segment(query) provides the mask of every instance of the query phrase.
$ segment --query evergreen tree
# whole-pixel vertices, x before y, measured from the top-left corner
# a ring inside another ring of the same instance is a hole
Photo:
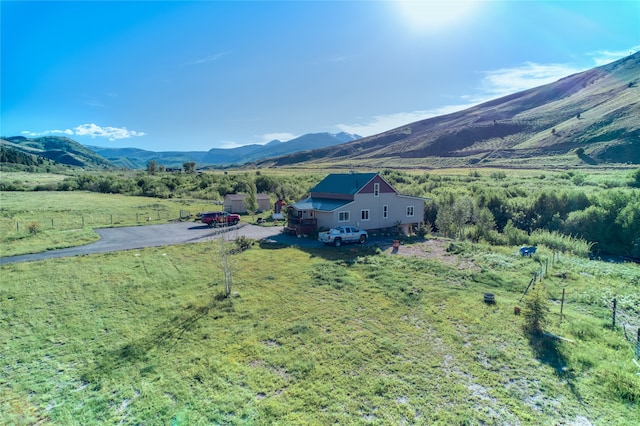
[[[253,217],[256,213],[259,207],[257,201],[257,190],[255,180],[256,179],[250,178],[250,181],[248,185],[248,191],[245,197],[245,202],[247,213]]]
[[[151,175],[155,175],[157,173],[158,169],[158,165],[156,161],[154,160],[150,160],[147,164],[147,173]]]

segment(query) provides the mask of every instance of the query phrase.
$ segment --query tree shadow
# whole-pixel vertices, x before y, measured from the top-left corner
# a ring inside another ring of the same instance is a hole
[[[189,305],[178,314],[157,326],[153,331],[140,338],[133,340],[111,350],[94,352],[95,360],[93,364],[87,366],[85,371],[81,375],[83,381],[98,384],[102,378],[112,375],[114,371],[131,365],[148,363],[154,355],[152,353],[158,351],[170,352],[180,345],[186,334],[197,329],[198,323],[205,318],[216,320],[222,318],[226,313],[233,312],[233,305],[231,299],[227,298],[222,294],[214,296],[213,302],[200,306]]]
[[[542,332],[529,330],[525,330],[528,338],[529,344],[535,354],[536,358],[541,362],[553,368],[557,376],[565,380],[569,389],[579,401],[583,400],[578,390],[575,385],[576,376],[574,370],[567,367],[568,363],[566,358],[561,350],[562,344],[560,340]]]
[[[376,254],[380,250],[391,246],[392,242],[390,240],[388,243],[377,238],[375,239],[371,238],[364,244],[357,243],[349,244],[345,244],[339,247],[327,246],[316,240],[309,238],[299,238],[292,236],[281,234],[259,241],[259,248],[267,250],[278,250],[288,248],[294,248],[303,251],[313,257],[317,257],[329,260],[349,260],[358,257]]]
[[[584,154],[579,155],[577,156],[581,159],[580,160],[587,164],[592,165],[596,165],[598,164],[597,161],[588,155]]]

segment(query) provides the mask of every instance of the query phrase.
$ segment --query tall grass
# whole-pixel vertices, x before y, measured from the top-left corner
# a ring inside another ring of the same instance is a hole
[[[640,383],[629,361],[631,354],[620,332],[605,327],[606,309],[569,297],[560,323],[557,306],[552,304],[547,330],[575,341],[556,345],[553,360],[531,344],[522,330],[523,319],[512,313],[530,276],[529,267],[534,260],[491,246],[465,245],[458,252],[475,263],[477,270],[466,270],[435,260],[329,248],[304,250],[264,244],[233,255],[234,289],[240,296],[217,301],[215,297],[222,289],[220,262],[216,261],[219,244],[211,242],[1,266],[0,338],[3,342],[3,374],[0,380],[0,417],[9,423],[96,424],[349,424],[570,423],[585,418],[595,423],[633,424],[640,421],[635,390]],[[571,292],[620,283],[614,275],[599,283],[571,271],[567,279],[548,274],[544,284],[552,297],[569,279]],[[580,260],[566,254],[553,271],[581,270]],[[486,290],[496,294],[496,305],[486,305],[481,298]],[[500,272],[490,265],[501,263]]]

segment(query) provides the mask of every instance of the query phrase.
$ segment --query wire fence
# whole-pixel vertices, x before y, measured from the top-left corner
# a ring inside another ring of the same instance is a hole
[[[196,217],[192,212],[181,209],[179,215],[165,211],[142,211],[128,214],[116,213],[98,213],[75,215],[66,214],[45,216],[22,216],[18,218],[0,218],[0,228],[8,235],[20,235],[50,230],[74,230],[88,228],[95,228],[119,226],[128,226],[153,223],[164,223],[174,220],[190,220]]]
[[[640,359],[640,318],[635,314],[621,308],[618,304],[616,298],[614,298],[610,305],[612,312],[612,326],[614,329],[621,328],[624,334],[625,339],[632,345],[635,346],[635,354],[636,358]]]
[[[635,358],[640,359],[640,318],[636,312],[631,310],[625,309],[619,304],[615,296],[607,306],[611,312],[611,326],[613,330],[621,329],[627,342],[634,348]],[[545,264],[541,263],[539,271],[534,272],[520,299],[521,302],[531,288],[535,288],[536,283],[542,283],[548,272],[548,262]],[[546,288],[547,295],[553,300],[559,300],[561,304],[560,307],[560,315],[562,319],[565,302],[569,301],[564,288],[558,294],[550,289]]]

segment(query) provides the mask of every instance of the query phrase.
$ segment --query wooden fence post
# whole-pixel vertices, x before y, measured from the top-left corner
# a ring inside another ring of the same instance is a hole
[[[612,321],[612,325],[614,329],[616,325],[616,312],[617,302],[617,298],[614,297],[613,302],[613,308]]]
[[[19,223],[20,222],[16,221],[16,232],[19,232]]]
[[[560,315],[560,319],[562,322],[563,310],[564,303],[565,297],[565,290],[563,287],[562,292],[561,306]]]

